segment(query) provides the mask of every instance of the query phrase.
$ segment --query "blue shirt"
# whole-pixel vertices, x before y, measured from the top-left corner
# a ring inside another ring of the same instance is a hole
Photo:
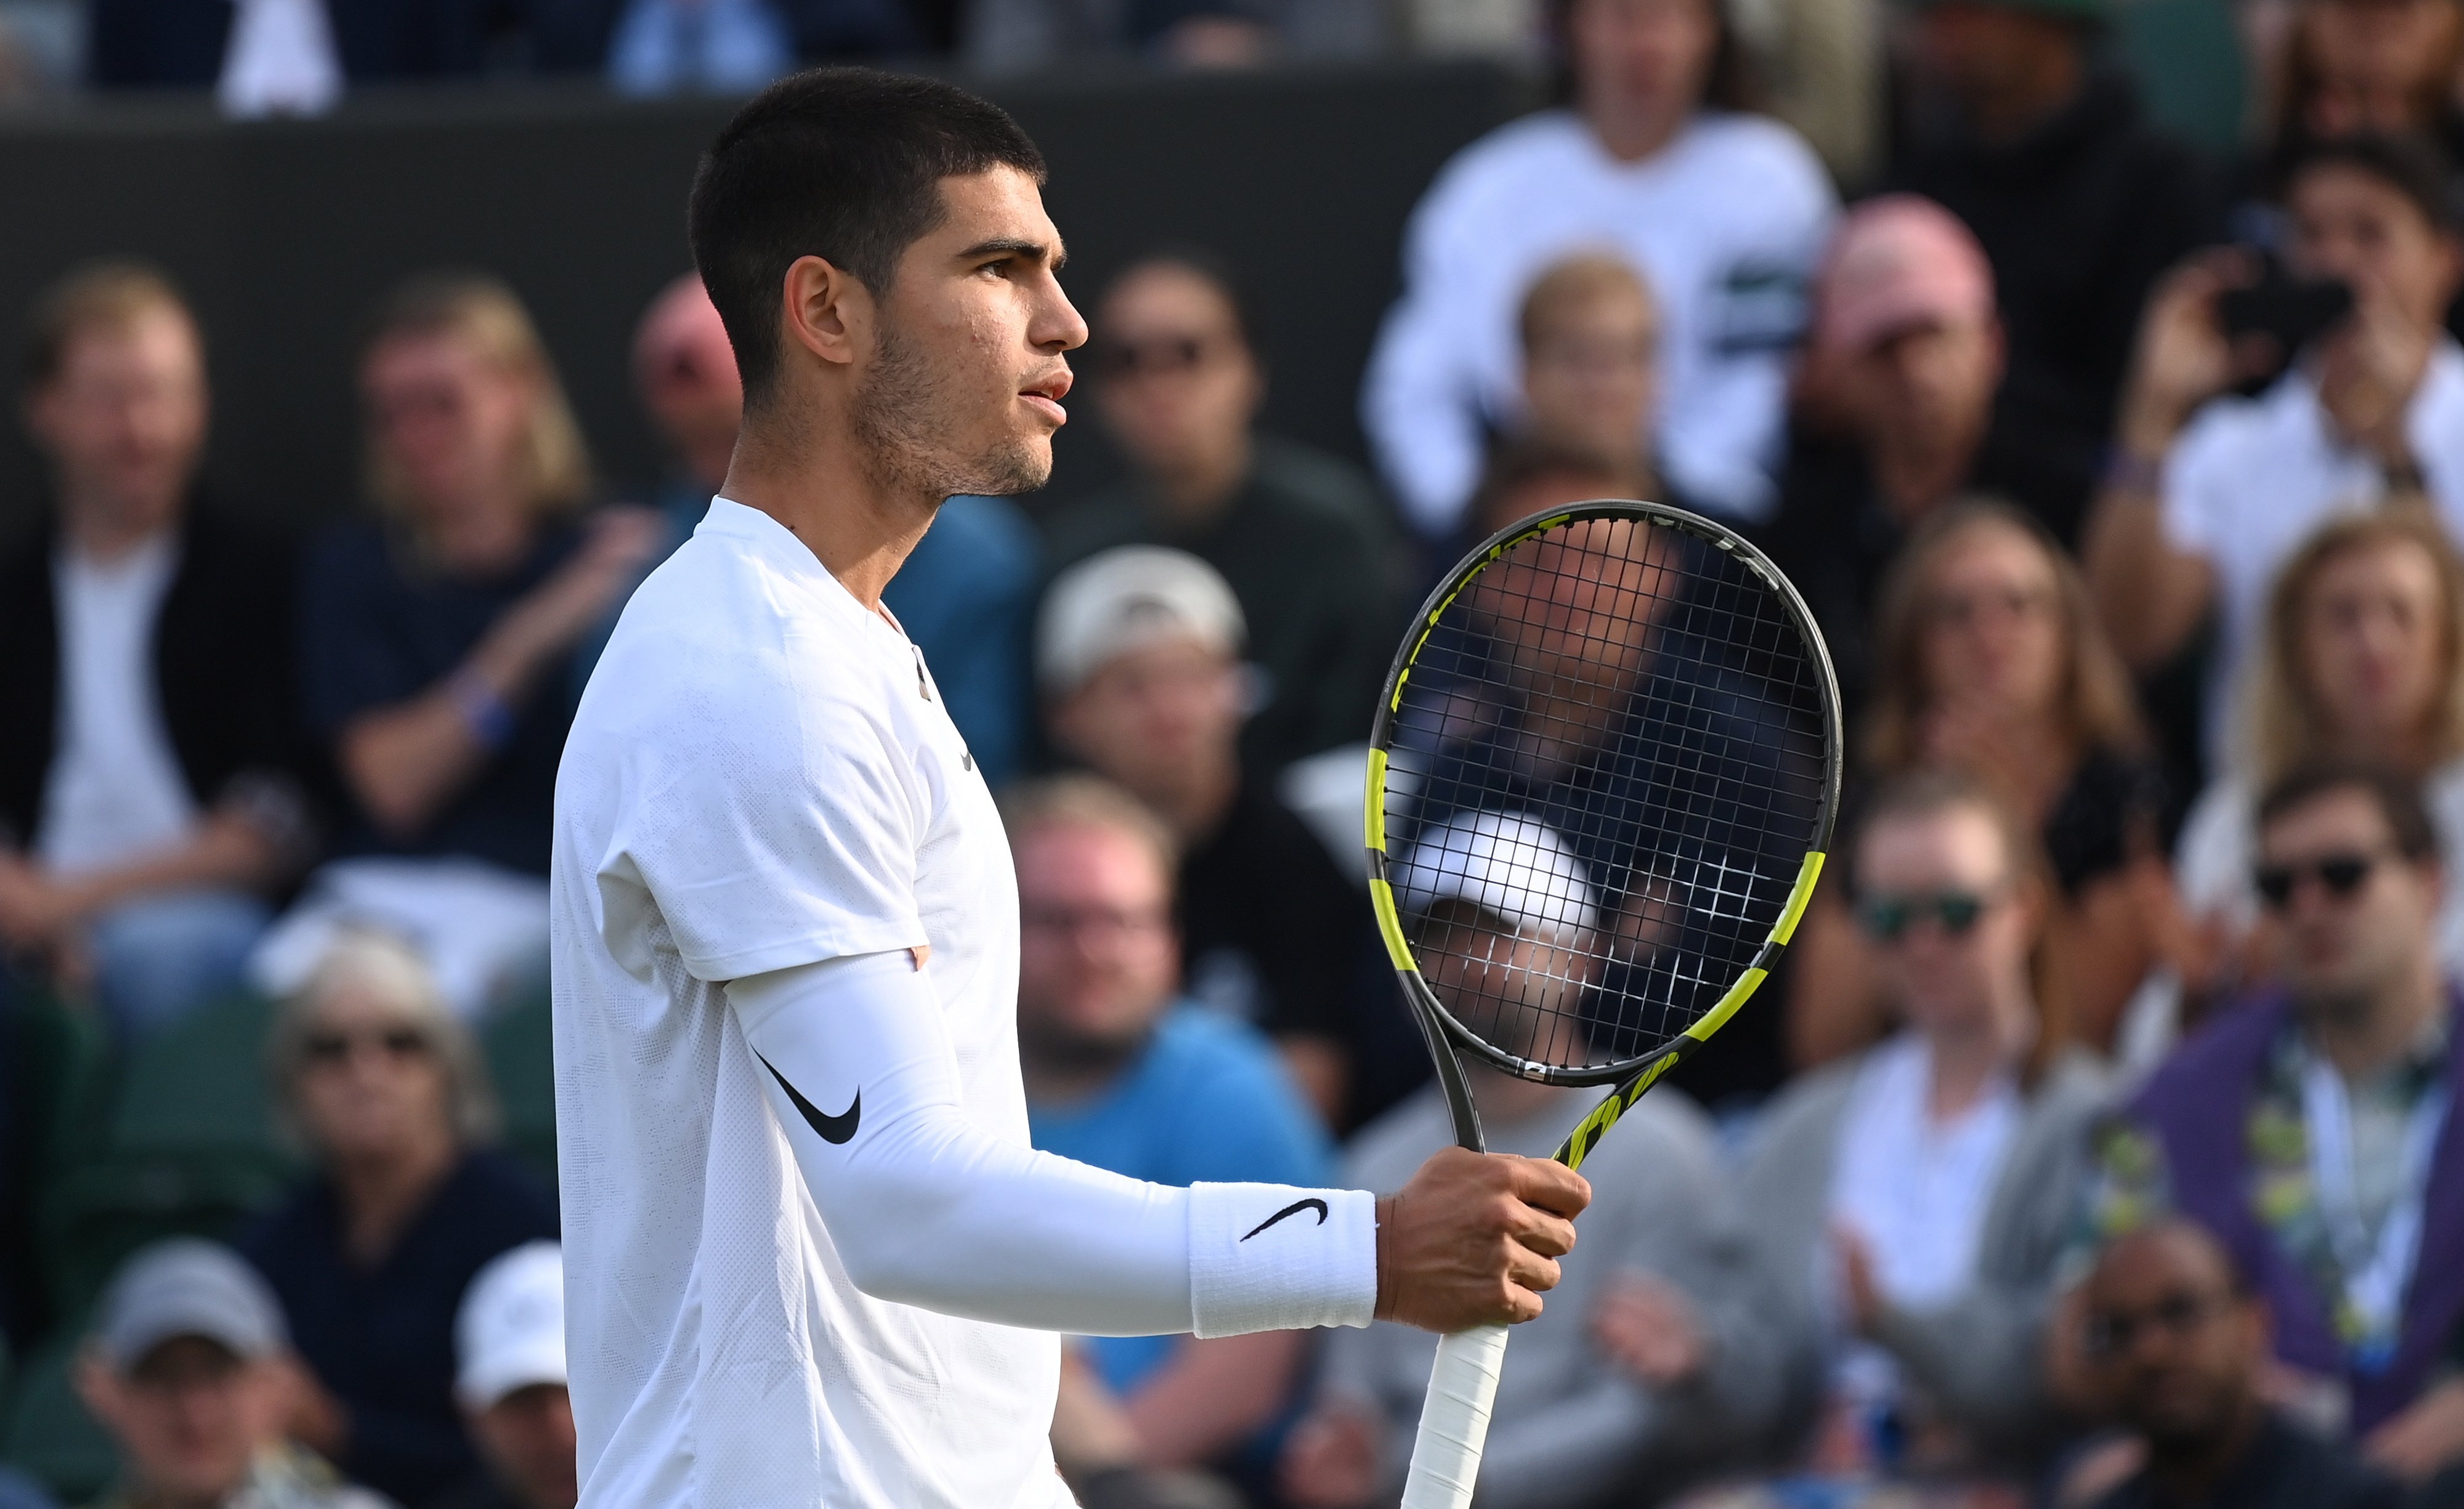
[[[1265,1182],[1323,1188],[1331,1174],[1331,1151],[1325,1131],[1287,1076],[1274,1050],[1262,1034],[1223,1017],[1184,1005],[1166,1014],[1146,1049],[1112,1085],[1087,1100],[1066,1104],[1030,1101],[1030,1137],[1035,1148],[1133,1178],[1177,1187],[1201,1182]],[[1127,1394],[1173,1351],[1178,1337],[1089,1338],[1089,1354],[1111,1389]]]

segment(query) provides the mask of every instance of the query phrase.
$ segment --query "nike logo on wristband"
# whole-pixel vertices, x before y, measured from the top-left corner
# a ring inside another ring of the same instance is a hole
[[[1239,1240],[1244,1242],[1287,1218],[1304,1212],[1313,1211],[1317,1217],[1317,1224],[1322,1226],[1329,1217],[1329,1207],[1323,1199],[1315,1197],[1306,1197],[1289,1205],[1269,1217]]]
[[[823,1140],[833,1145],[845,1145],[856,1134],[861,1118],[861,1091],[859,1087],[846,1111],[834,1116],[823,1112],[800,1092],[764,1058],[757,1052],[757,1056],[781,1086],[807,1123]]]

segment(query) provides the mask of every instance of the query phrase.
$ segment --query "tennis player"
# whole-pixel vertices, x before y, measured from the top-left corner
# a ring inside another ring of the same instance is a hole
[[[1221,1335],[1394,1319],[1442,1331],[1536,1315],[1590,1191],[1556,1164],[1456,1151],[1433,1159],[1397,1194],[1256,1185],[1148,1186],[1030,1149],[1015,1035],[1019,901],[1000,818],[925,664],[879,598],[949,493],[1023,492],[1045,482],[1084,324],[1056,282],[1063,245],[1041,202],[1042,157],[1003,113],[943,83],[840,69],[792,77],[743,107],[704,158],[690,206],[693,252],[742,369],[746,420],[723,490],[696,533],[633,595],[583,696],[561,769],[552,880],[557,1084],[571,1380],[584,1506],[1042,1509],[1069,1503],[1047,1449],[1062,1333]]]

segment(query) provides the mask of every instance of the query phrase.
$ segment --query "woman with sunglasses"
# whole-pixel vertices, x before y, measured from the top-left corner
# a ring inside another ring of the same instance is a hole
[[[2254,880],[2254,814],[2257,794],[2295,769],[2330,758],[2384,765],[2422,782],[2450,874],[2464,874],[2464,569],[2438,524],[2422,511],[2399,508],[2340,519],[2323,528],[2288,562],[2272,591],[2260,654],[2244,700],[2244,732],[2233,766],[2211,783],[2190,811],[2179,842],[2177,867],[2184,902],[2220,960],[2212,978],[2223,987],[2241,981],[2264,951],[2264,911]],[[2444,895],[2438,928],[2440,952],[2450,969],[2464,969],[2464,886],[2451,886]]]
[[[2052,895],[2033,834],[1986,783],[1966,776],[1935,772],[1895,778],[1875,793],[1848,865],[1855,916],[1872,950],[1896,1030],[1878,1046],[1797,1080],[1769,1109],[1751,1147],[1740,1193],[1763,1278],[1787,1296],[1807,1339],[1794,1395],[1809,1404],[1796,1423],[1803,1474],[1824,1480],[1904,1474],[1973,1477],[2027,1461],[2049,1424],[2040,1363],[2041,1321],[2078,1195],[2082,1130],[2103,1102],[2102,1076],[2067,1039],[2057,1000],[2040,988]]]
[[[559,1235],[554,1192],[527,1170],[486,1146],[495,1128],[496,1107],[473,1037],[446,1006],[427,968],[409,948],[384,934],[343,932],[303,989],[284,1003],[271,1037],[269,1067],[282,1118],[319,1170],[239,1244],[280,1298],[294,1343],[320,1388],[294,1426],[298,1436],[358,1479],[403,1504],[419,1505],[478,1470],[452,1396],[454,1318],[467,1283],[494,1257],[526,1241]]]
[[[2079,1042],[2111,1052],[2150,972],[2188,952],[2160,834],[2163,790],[2126,673],[2099,628],[2079,572],[2039,524],[2001,502],[1968,501],[1938,515],[1913,536],[1884,581],[1873,642],[1875,688],[1862,733],[1865,778],[1883,781],[1917,769],[1961,770],[1993,786],[2031,825],[2049,859],[2054,886],[2047,898],[2046,941]],[[1798,1063],[1823,1062],[1873,1040],[1886,1018],[1881,956],[1835,893],[1824,891],[1808,915],[1791,975],[1789,1035]]]

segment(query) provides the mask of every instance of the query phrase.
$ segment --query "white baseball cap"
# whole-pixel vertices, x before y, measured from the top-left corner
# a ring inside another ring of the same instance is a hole
[[[1596,900],[1585,865],[1554,829],[1528,812],[1486,810],[1457,814],[1422,831],[1397,870],[1393,881],[1405,911],[1419,915],[1444,900],[1464,900],[1522,929],[1544,928],[1562,933],[1590,931],[1596,927]]]
[[[1104,551],[1062,572],[1052,582],[1040,612],[1037,632],[1037,676],[1046,693],[1065,694],[1076,689],[1111,659],[1161,641],[1186,637],[1231,655],[1239,653],[1245,636],[1245,622],[1236,596],[1221,575],[1204,560],[1187,552],[1157,546],[1128,545]]]
[[[567,1383],[561,1246],[554,1241],[537,1240],[510,1250],[491,1261],[472,1279],[456,1318],[456,1341],[459,1367],[454,1390],[461,1405],[473,1411],[485,1411],[523,1387]]]
[[[196,1337],[214,1342],[241,1359],[256,1360],[275,1355],[289,1344],[279,1301],[254,1269],[227,1246],[196,1238],[172,1238],[153,1244],[132,1257],[114,1278],[99,1307],[94,1337],[110,1367],[124,1373],[134,1368],[154,1348],[176,1338]]]

